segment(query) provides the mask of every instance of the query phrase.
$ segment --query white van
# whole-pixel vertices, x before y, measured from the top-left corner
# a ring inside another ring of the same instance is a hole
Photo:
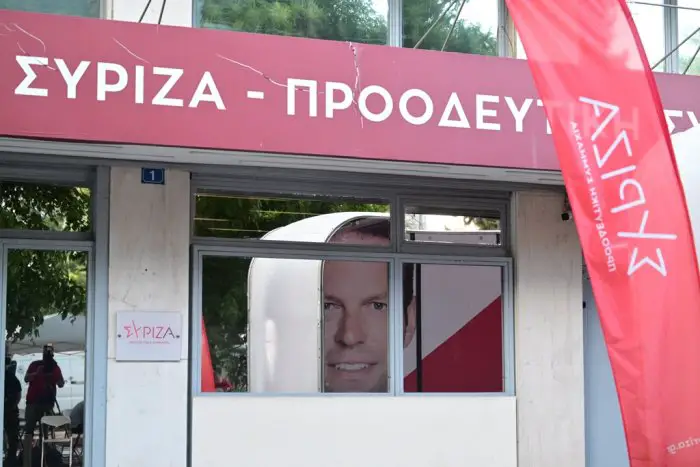
[[[84,400],[85,388],[85,353],[81,350],[80,352],[56,353],[54,357],[62,372],[65,382],[64,388],[57,388],[57,402],[61,411],[71,410],[75,405]],[[27,383],[23,381],[30,364],[34,361],[42,359],[42,353],[32,353],[34,354],[14,355],[12,360],[17,362],[16,376],[19,380],[22,387],[22,396],[19,406],[20,412],[24,411],[26,404]]]

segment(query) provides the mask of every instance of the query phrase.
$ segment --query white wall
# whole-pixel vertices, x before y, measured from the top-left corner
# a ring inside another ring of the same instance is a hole
[[[193,401],[192,466],[223,467],[237,466],[257,467],[516,467],[515,399],[511,397],[441,397],[437,396],[397,397],[348,396],[332,397],[232,397],[202,396]]]
[[[583,361],[582,258],[579,241],[573,222],[563,222],[560,216],[564,208],[564,196],[552,193],[522,192],[516,194],[514,201],[515,321],[516,381],[518,432],[518,467],[585,467],[584,385]]]
[[[142,22],[156,24],[160,15],[161,7],[165,1],[165,7],[161,24],[166,25],[192,27],[193,0],[156,0],[151,2],[148,10]],[[105,0],[105,17],[109,19],[124,21],[137,22],[149,0]]]
[[[110,183],[109,309],[108,381],[107,402],[106,467],[140,466],[157,467],[182,467],[186,466],[188,386],[187,347],[183,344],[182,361],[173,363],[136,363],[115,361],[116,313],[120,310],[153,311],[174,311],[182,314],[184,330],[181,336],[184,343],[188,343],[189,263],[189,203],[190,187],[189,172],[167,171],[165,186],[140,184],[140,168],[112,167]]]

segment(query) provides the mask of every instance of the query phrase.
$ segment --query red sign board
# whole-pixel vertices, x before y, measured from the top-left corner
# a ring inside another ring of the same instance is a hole
[[[547,170],[559,169],[545,115],[526,62],[521,60],[286,37],[108,21],[0,10],[0,136],[311,155]],[[690,98],[700,92],[700,78],[658,74],[657,79],[672,130],[686,129],[700,121],[700,100]],[[634,116],[627,125],[633,138],[637,123]]]

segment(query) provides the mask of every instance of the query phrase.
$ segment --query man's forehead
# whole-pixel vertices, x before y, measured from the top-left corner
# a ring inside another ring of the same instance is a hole
[[[388,296],[388,263],[382,262],[373,262],[351,261],[333,260],[335,261],[326,261],[323,274],[323,285],[324,295],[345,296],[363,300],[371,297]]]

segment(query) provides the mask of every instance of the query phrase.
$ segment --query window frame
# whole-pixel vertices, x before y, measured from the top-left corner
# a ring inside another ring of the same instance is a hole
[[[90,221],[90,230],[83,232],[47,230],[13,229],[0,229],[0,239],[17,239],[74,242],[94,241],[97,229],[96,223],[99,219],[101,211],[96,200],[98,193],[98,178],[96,169],[92,167],[77,167],[21,165],[13,164],[11,160],[3,161],[0,154],[0,194],[2,189],[2,182],[58,186],[80,188],[88,188],[90,192],[90,204],[88,213]]]
[[[426,197],[398,197],[398,209],[400,213],[397,223],[400,229],[399,246],[399,251],[419,255],[425,255],[433,252],[438,255],[443,254],[451,254],[463,256],[484,257],[508,257],[509,253],[510,238],[508,224],[510,217],[509,201],[496,199],[472,198],[462,201],[449,199]],[[442,243],[410,241],[405,239],[405,218],[406,208],[412,206],[433,208],[437,210],[444,209],[449,216],[449,211],[471,210],[469,209],[498,212],[501,240],[500,245],[473,245],[457,243],[446,244]]]
[[[194,397],[345,397],[440,396],[467,396],[471,397],[488,396],[511,396],[515,394],[514,365],[514,340],[513,275],[511,258],[463,257],[393,253],[365,253],[354,256],[342,251],[289,248],[259,248],[255,247],[192,245],[190,336],[190,390]],[[205,392],[201,390],[202,353],[201,348],[202,319],[203,263],[206,257],[293,259],[318,260],[386,262],[389,267],[390,301],[388,347],[389,389],[388,393],[325,393],[320,391],[315,393],[301,393],[291,392],[267,393],[235,392],[231,393]],[[403,287],[402,268],[403,264],[420,264],[500,267],[503,322],[503,391],[492,393],[435,393],[431,392],[411,393],[404,392],[403,361]]]
[[[509,26],[511,22],[507,11],[506,0],[486,0],[492,1],[497,9],[497,20],[495,33],[497,44],[497,56],[510,56],[514,47],[514,42],[512,37],[514,29]],[[385,45],[392,47],[403,47],[403,31],[404,27],[403,18],[403,0],[387,0],[387,37]],[[194,28],[201,28],[201,10],[205,0],[192,0],[192,24]]]
[[[459,392],[450,393],[430,392],[405,392],[403,386],[405,376],[399,379],[396,395],[401,396],[456,397],[515,396],[515,357],[514,338],[515,334],[514,321],[513,280],[513,265],[512,258],[489,258],[479,257],[447,258],[432,256],[410,255],[400,255],[394,270],[401,271],[404,264],[469,266],[501,267],[502,321],[503,355],[502,363],[503,379],[503,391],[490,393],[474,392],[467,393]],[[392,294],[393,301],[398,300],[399,307],[396,311],[400,325],[395,328],[399,336],[394,338],[397,345],[394,349],[395,354],[394,368],[400,376],[404,374],[403,360],[403,296],[402,289],[403,285],[401,275],[396,276],[394,286],[394,291],[397,297]]]
[[[108,344],[109,339],[108,316],[109,212],[110,170],[108,166],[68,160],[64,163],[40,155],[0,152],[0,182],[19,182],[31,184],[81,187],[90,188],[90,230],[85,232],[72,232],[14,229],[0,229],[0,262],[6,261],[8,250],[27,249],[47,251],[67,250],[82,251],[88,255],[88,280],[86,286],[87,297],[85,375],[85,431],[91,433],[84,446],[84,459],[86,466],[104,458],[106,417]],[[0,287],[6,287],[6,277],[0,272]],[[4,313],[6,304],[0,302],[0,310]],[[0,358],[4,357],[5,348],[0,349]]]
[[[189,357],[190,361],[190,390],[192,397],[364,397],[435,396],[457,397],[510,396],[515,395],[513,275],[513,264],[510,250],[511,192],[506,184],[489,183],[489,190],[478,190],[480,183],[453,180],[340,173],[316,171],[287,171],[283,173],[254,171],[255,177],[241,169],[229,174],[213,175],[205,173],[193,173],[191,187],[191,264]],[[387,261],[389,265],[390,294],[389,343],[389,389],[388,393],[239,393],[201,392],[201,379],[203,260],[207,256],[290,258],[320,260]],[[503,332],[503,392],[493,393],[403,393],[403,299],[401,267],[404,263],[498,266],[502,268]],[[303,196],[362,200],[381,200],[389,205],[392,236],[390,247],[377,246],[200,237],[193,235],[195,212],[194,195],[210,191],[224,192],[241,197],[270,196],[298,199]],[[413,243],[404,239],[404,209],[407,203],[435,208],[468,210],[471,206],[499,213],[502,240],[499,246],[431,243]]]

